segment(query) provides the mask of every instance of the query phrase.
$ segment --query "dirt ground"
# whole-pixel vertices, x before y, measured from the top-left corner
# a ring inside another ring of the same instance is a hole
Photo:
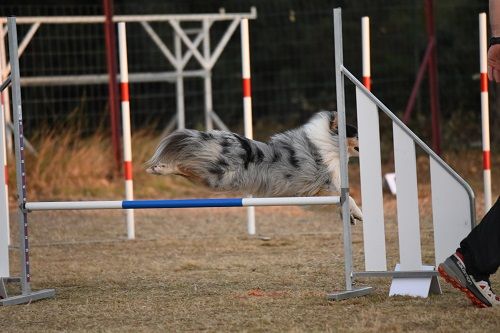
[[[157,332],[188,331],[231,332],[236,331],[263,332],[376,332],[427,331],[448,332],[498,332],[500,325],[500,308],[477,309],[460,293],[441,280],[443,294],[421,299],[406,297],[388,297],[390,279],[359,279],[358,284],[376,287],[372,295],[338,302],[326,301],[327,293],[344,288],[344,270],[341,221],[335,209],[330,207],[258,207],[257,212],[257,237],[246,236],[246,208],[218,208],[136,211],[136,241],[125,240],[126,230],[122,211],[38,212],[30,214],[32,289],[55,288],[57,297],[24,305],[0,308],[1,332]],[[397,233],[394,215],[386,215],[386,230],[389,268],[397,262]],[[424,263],[433,264],[431,221],[425,218],[421,224]],[[363,270],[362,226],[358,224],[352,228],[356,269]],[[13,247],[11,253],[12,270],[18,271],[17,247]],[[386,194],[386,206],[396,205],[391,195]],[[500,277],[498,273],[492,279],[493,285],[500,286]]]

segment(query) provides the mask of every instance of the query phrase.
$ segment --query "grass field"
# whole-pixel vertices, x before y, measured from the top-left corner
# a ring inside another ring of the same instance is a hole
[[[344,270],[341,221],[336,210],[330,207],[277,207],[273,208],[257,208],[257,237],[247,237],[246,232],[246,214],[243,208],[213,208],[145,211],[136,211],[136,240],[128,241],[122,211],[38,212],[30,214],[31,261],[33,289],[56,288],[56,298],[24,305],[0,308],[0,332],[156,332],[191,331],[230,332],[234,331],[297,332],[395,332],[406,331],[429,332],[500,332],[500,309],[477,309],[460,293],[440,279],[444,294],[422,299],[407,297],[388,297],[390,279],[359,279],[358,284],[375,286],[375,292],[370,296],[338,302],[326,301],[326,293],[344,288]],[[120,197],[121,181],[109,176],[109,159],[98,159],[102,151],[94,152],[100,141],[92,141],[93,149],[82,146],[70,157],[49,149],[39,158],[28,161],[32,166],[28,178],[34,184],[28,193],[32,200],[72,198],[89,199],[111,199]],[[137,198],[205,197],[209,194],[178,179],[151,180],[142,172],[140,162],[135,167]],[[448,155],[447,159],[472,185],[477,195],[478,217],[482,217],[481,160],[472,153]],[[421,232],[424,262],[433,265],[432,228],[428,206],[429,200],[428,185],[418,189],[422,204]],[[384,197],[389,267],[393,267],[398,260],[394,197],[387,193]],[[356,269],[363,270],[362,225],[352,227]],[[17,239],[12,239],[11,264],[14,275],[19,271]],[[352,194],[359,199],[356,163],[351,168]],[[500,290],[500,273],[492,277],[493,286]],[[18,229],[14,212],[11,221],[13,236]],[[62,169],[56,169],[55,156],[65,161]],[[500,183],[497,177],[493,185],[494,193],[499,193]],[[137,161],[145,160],[146,152],[137,154]],[[79,186],[84,189],[80,194],[74,189]],[[90,169],[85,163],[96,166]],[[497,156],[493,163],[499,165]]]

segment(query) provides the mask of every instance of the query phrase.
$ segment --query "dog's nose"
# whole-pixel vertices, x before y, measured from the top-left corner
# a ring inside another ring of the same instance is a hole
[[[355,150],[359,152],[359,147],[354,147],[354,151]]]

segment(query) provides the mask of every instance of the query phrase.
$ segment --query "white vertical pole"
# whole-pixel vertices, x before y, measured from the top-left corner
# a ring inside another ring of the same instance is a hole
[[[205,120],[206,130],[213,130],[212,116],[213,106],[212,91],[211,68],[205,68],[204,82],[205,104]],[[204,36],[203,43],[203,55],[206,61],[210,63],[210,23],[208,19],[204,19],[202,25],[203,32]]]
[[[126,200],[133,200],[133,188],[132,165],[131,127],[130,116],[129,91],[128,67],[126,34],[126,27],[124,22],[119,22],[118,27],[119,60],[120,70],[121,104],[122,114],[123,142],[124,169],[125,187],[125,194]],[[125,209],[126,213],[127,235],[128,239],[135,239],[134,209]]]
[[[365,16],[361,18],[362,32],[362,68],[363,84],[367,89],[371,91],[371,76],[370,53],[370,22],[369,17]]]
[[[177,114],[177,129],[185,129],[185,114],[184,91],[183,70],[181,66],[182,58],[182,44],[179,36],[176,32],[174,38],[175,55],[177,60],[176,71],[176,92]]]
[[[479,13],[479,37],[480,59],[480,82],[482,129],[483,166],[484,194],[484,204],[485,212],[488,212],[491,207],[492,203],[491,178],[490,153],[489,117],[488,90],[487,65],[487,18],[486,13]]]
[[[9,219],[8,193],[7,174],[6,138],[5,135],[5,123],[3,101],[3,96],[0,92],[0,169],[0,243],[0,277],[9,277],[9,258],[8,247],[10,244]],[[0,63],[0,71],[3,69]]]
[[[243,91],[244,119],[244,135],[249,139],[253,139],[252,114],[251,82],[250,59],[249,32],[248,23],[248,19],[241,19],[241,38],[242,60],[242,69]],[[256,232],[255,219],[255,207],[249,207],[247,211],[247,229],[249,234],[253,236]]]

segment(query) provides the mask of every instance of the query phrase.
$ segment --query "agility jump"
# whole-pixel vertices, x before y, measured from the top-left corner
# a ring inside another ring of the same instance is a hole
[[[145,200],[70,202],[28,202],[26,196],[26,185],[21,101],[19,67],[17,55],[17,38],[15,18],[8,18],[10,59],[12,63],[12,88],[15,121],[16,175],[18,194],[18,207],[20,241],[21,277],[15,279],[21,283],[22,295],[6,297],[0,301],[3,305],[24,303],[43,298],[53,297],[56,292],[52,289],[32,291],[30,285],[28,227],[28,212],[36,210],[59,209],[120,209],[210,207],[229,207],[287,205],[341,204],[344,232],[345,278],[346,286],[345,291],[328,294],[327,299],[338,300],[367,294],[373,291],[371,287],[354,288],[353,281],[355,277],[376,276],[395,277],[390,294],[415,295],[415,291],[397,283],[410,277],[413,284],[417,284],[422,297],[421,289],[430,288],[439,292],[436,278],[437,272],[432,268],[422,266],[419,231],[419,223],[415,157],[415,143],[428,154],[430,161],[434,234],[436,262],[440,262],[472,227],[475,220],[474,209],[474,196],[470,186],[412,132],[352,75],[343,64],[341,10],[335,8],[334,13],[336,80],[341,187],[340,196],[323,197],[265,198],[204,199],[170,200]],[[356,86],[357,111],[360,137],[360,150],[361,180],[364,221],[365,271],[356,272],[353,267],[349,212],[349,189],[347,163],[344,81],[345,77]],[[395,159],[398,190],[397,205],[401,263],[399,269],[392,271],[387,270],[385,250],[380,152],[378,117],[379,109],[393,121]],[[7,277],[0,279],[1,283],[14,279]]]

